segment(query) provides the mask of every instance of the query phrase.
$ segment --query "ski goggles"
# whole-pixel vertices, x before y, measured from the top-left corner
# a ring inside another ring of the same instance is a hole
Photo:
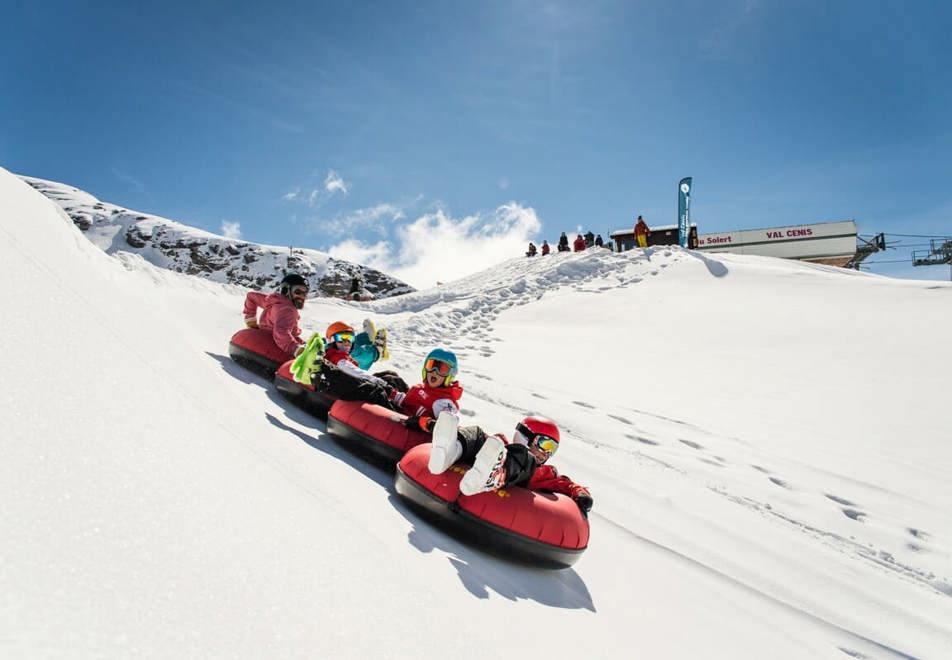
[[[557,450],[560,442],[553,437],[542,434],[534,434],[529,428],[522,424],[518,424],[516,429],[521,435],[527,439],[528,446],[537,448],[545,453],[547,457],[551,457]]]
[[[452,371],[452,367],[449,363],[434,359],[431,358],[426,360],[424,364],[424,372],[434,372],[441,376],[446,376],[450,375]]]
[[[354,337],[354,333],[350,332],[338,332],[333,335],[332,338],[335,343],[340,342],[353,342]]]
[[[290,293],[294,296],[305,296],[308,294],[309,290],[307,287],[299,286],[291,288]]]

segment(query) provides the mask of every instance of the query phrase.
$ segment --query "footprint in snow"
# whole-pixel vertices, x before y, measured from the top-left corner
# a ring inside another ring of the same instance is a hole
[[[625,438],[626,437],[644,444],[655,446],[659,445],[659,442],[640,436],[629,434],[625,434]]]
[[[543,400],[548,400],[548,398],[540,394],[536,393],[532,393],[532,396]]]
[[[833,494],[825,493],[825,497],[841,505],[849,507],[856,506],[854,502],[851,501]]]
[[[786,482],[776,477],[769,477],[769,481],[783,488],[788,489],[790,488]]]
[[[629,420],[621,416],[616,415],[612,414],[609,414],[608,417],[615,419],[620,422],[627,425],[633,425],[633,423]]]
[[[770,472],[769,470],[761,466],[752,464],[751,467],[763,473],[769,474]]]
[[[703,450],[704,448],[703,446],[695,442],[688,440],[682,439],[678,439],[681,443],[696,450]]]
[[[573,401],[572,403],[578,406],[590,409],[595,409],[595,406],[592,405],[588,403],[581,401]]]
[[[725,467],[722,463],[705,457],[705,458],[698,459],[702,462],[721,468]]]
[[[843,508],[842,510],[843,514],[849,518],[858,522],[862,522],[866,518],[866,514],[854,509],[848,508]]]
[[[462,408],[461,407],[460,412],[461,414],[468,417],[474,417],[476,414],[476,412],[470,409]]]
[[[926,540],[930,539],[930,535],[923,531],[917,528],[907,527],[907,532],[914,537],[919,539]]]

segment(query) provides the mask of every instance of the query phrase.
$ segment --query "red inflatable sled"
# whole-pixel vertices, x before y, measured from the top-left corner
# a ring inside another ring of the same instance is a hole
[[[338,398],[327,392],[316,390],[313,385],[306,385],[294,380],[290,370],[293,360],[288,360],[279,367],[274,377],[275,385],[279,392],[294,404],[315,415],[322,419],[326,419],[330,408]]]
[[[393,465],[410,449],[418,445],[430,442],[431,436],[416,430],[405,428],[402,423],[406,416],[378,405],[357,401],[337,400],[328,413],[327,430],[346,447],[358,453],[373,455]]]
[[[397,493],[420,513],[452,533],[507,559],[525,562],[548,568],[567,568],[575,563],[587,547],[590,529],[588,520],[570,497],[560,494],[535,492],[517,486],[466,497],[459,493],[459,483],[467,468],[458,464],[441,475],[433,475],[427,468],[431,445],[423,444],[409,450],[397,465],[395,484]]]
[[[279,366],[291,357],[277,346],[273,340],[271,331],[254,328],[246,328],[235,333],[230,340],[229,349],[229,354],[232,359],[243,366],[270,379],[272,378]]]

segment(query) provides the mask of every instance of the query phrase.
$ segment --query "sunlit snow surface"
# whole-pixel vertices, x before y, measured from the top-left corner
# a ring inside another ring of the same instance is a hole
[[[771,259],[722,255],[706,258],[675,248],[617,255],[604,251],[515,260],[437,289],[369,304],[311,300],[303,313],[307,332],[341,318],[358,324],[366,316],[391,329],[393,364],[407,379],[416,379],[422,355],[439,344],[460,355],[464,421],[507,432],[529,411],[557,419],[565,437],[553,463],[594,492],[591,545],[573,569],[555,572],[508,564],[459,543],[423,522],[395,497],[391,475],[353,457],[326,437],[322,423],[285,403],[268,383],[236,367],[227,359],[227,337],[241,326],[242,290],[156,268],[135,255],[106,256],[51,203],[14,176],[0,169],[0,268],[3,278],[0,507],[0,657],[423,657],[824,658],[950,657],[952,646],[952,444],[949,432],[948,329],[952,323],[952,285],[936,282],[902,281]]]

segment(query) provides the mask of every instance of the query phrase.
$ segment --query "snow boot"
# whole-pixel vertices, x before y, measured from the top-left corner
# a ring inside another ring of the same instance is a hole
[[[294,380],[308,386],[312,385],[312,379],[321,369],[325,346],[323,338],[318,333],[314,333],[309,339],[302,352],[292,363],[290,369],[292,376]]]
[[[505,484],[506,476],[505,462],[507,455],[506,445],[498,438],[494,436],[489,436],[477,454],[473,467],[467,471],[460,483],[460,493],[464,495],[473,495],[499,489]]]
[[[463,452],[463,447],[457,438],[458,418],[449,412],[443,411],[438,417],[432,433],[432,445],[428,465],[429,471],[433,474],[441,474],[459,460]]]
[[[388,336],[386,328],[382,328],[377,331],[376,335],[375,344],[380,352],[380,359],[383,361],[389,360],[390,356],[388,344]]]
[[[377,332],[375,325],[370,319],[364,319],[362,326],[363,330],[366,334],[371,344],[373,344],[376,338]]]

